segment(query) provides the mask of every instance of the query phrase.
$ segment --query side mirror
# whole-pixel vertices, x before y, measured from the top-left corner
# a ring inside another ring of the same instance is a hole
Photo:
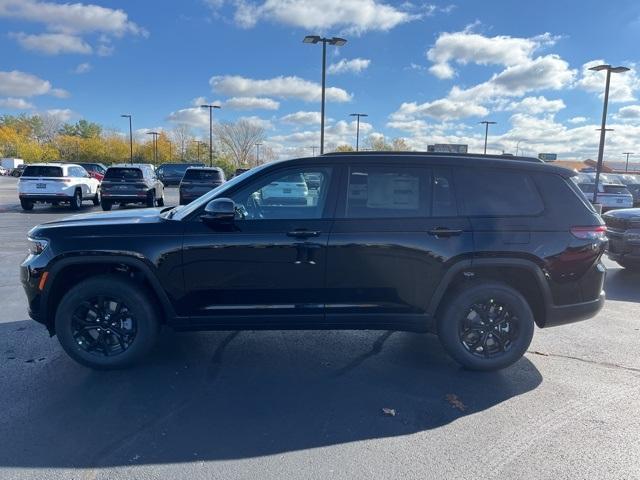
[[[228,225],[233,223],[236,212],[235,202],[228,198],[217,198],[210,201],[205,207],[204,214],[200,217],[203,222],[212,225]]]

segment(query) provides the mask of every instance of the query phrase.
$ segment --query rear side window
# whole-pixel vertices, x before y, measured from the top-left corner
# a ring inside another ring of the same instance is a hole
[[[456,179],[459,194],[462,198],[465,214],[471,216],[531,216],[543,212],[544,206],[534,181],[529,174],[522,172],[517,172],[495,169],[466,168],[458,171]]]
[[[614,194],[629,194],[629,192],[626,187],[625,187],[621,185],[605,185],[604,184],[603,189],[605,193]]]
[[[206,170],[192,169],[188,169],[184,176],[184,180],[201,180],[220,181],[224,180],[222,171],[216,170]]]
[[[409,167],[391,167],[364,166],[350,168],[346,207],[346,218],[400,218],[423,217],[427,216],[428,198],[427,188],[429,177],[429,170]]]
[[[63,177],[63,170],[61,167],[47,166],[27,166],[24,170],[22,177]]]
[[[105,179],[112,180],[137,180],[143,178],[142,171],[137,168],[108,168],[105,174]]]

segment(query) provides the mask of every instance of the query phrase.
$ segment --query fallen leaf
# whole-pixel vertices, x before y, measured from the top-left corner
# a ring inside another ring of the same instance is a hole
[[[466,407],[462,401],[454,394],[446,394],[446,399],[452,407],[457,409],[462,412],[466,411]]]
[[[386,407],[382,408],[382,413],[386,416],[392,416],[392,417],[396,416],[396,410],[392,408],[389,408]]]

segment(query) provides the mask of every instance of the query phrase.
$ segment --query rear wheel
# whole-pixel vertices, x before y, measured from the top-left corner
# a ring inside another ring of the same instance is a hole
[[[20,201],[22,209],[26,211],[30,211],[33,209],[34,205],[35,204],[31,201],[25,199],[21,199]]]
[[[104,370],[126,367],[136,362],[150,350],[155,342],[159,327],[156,319],[157,315],[146,292],[131,280],[114,275],[105,275],[86,280],[72,288],[62,299],[56,313],[55,322],[56,333],[62,346],[69,356],[81,364],[91,368]]]
[[[74,196],[72,197],[70,202],[70,206],[72,210],[78,210],[81,208],[82,204],[82,194],[80,190],[79,189],[74,192]]]
[[[444,314],[438,319],[438,335],[445,349],[457,362],[467,368],[475,370],[497,370],[511,365],[522,357],[531,343],[534,327],[533,315],[527,302],[519,292],[503,283],[469,284],[450,298],[445,308]]]
[[[99,187],[96,191],[96,193],[93,199],[92,199],[94,207],[95,206],[97,206],[101,204],[101,199],[100,190]]]
[[[157,206],[162,207],[163,207],[165,203],[164,200],[164,191],[163,189],[161,196],[157,201]]]
[[[112,203],[110,201],[103,199],[102,198],[100,203],[103,211],[110,211],[112,207]]]
[[[154,190],[150,192],[149,192],[147,196],[146,206],[149,207],[155,207],[156,205],[156,199],[155,190]]]

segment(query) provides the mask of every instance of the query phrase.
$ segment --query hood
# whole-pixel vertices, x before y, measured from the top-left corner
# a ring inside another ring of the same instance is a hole
[[[125,209],[112,212],[99,212],[74,215],[36,226],[31,230],[30,235],[36,235],[46,230],[71,227],[94,226],[124,225],[145,224],[156,223],[160,221],[160,213],[171,207],[164,207],[160,208]]]

